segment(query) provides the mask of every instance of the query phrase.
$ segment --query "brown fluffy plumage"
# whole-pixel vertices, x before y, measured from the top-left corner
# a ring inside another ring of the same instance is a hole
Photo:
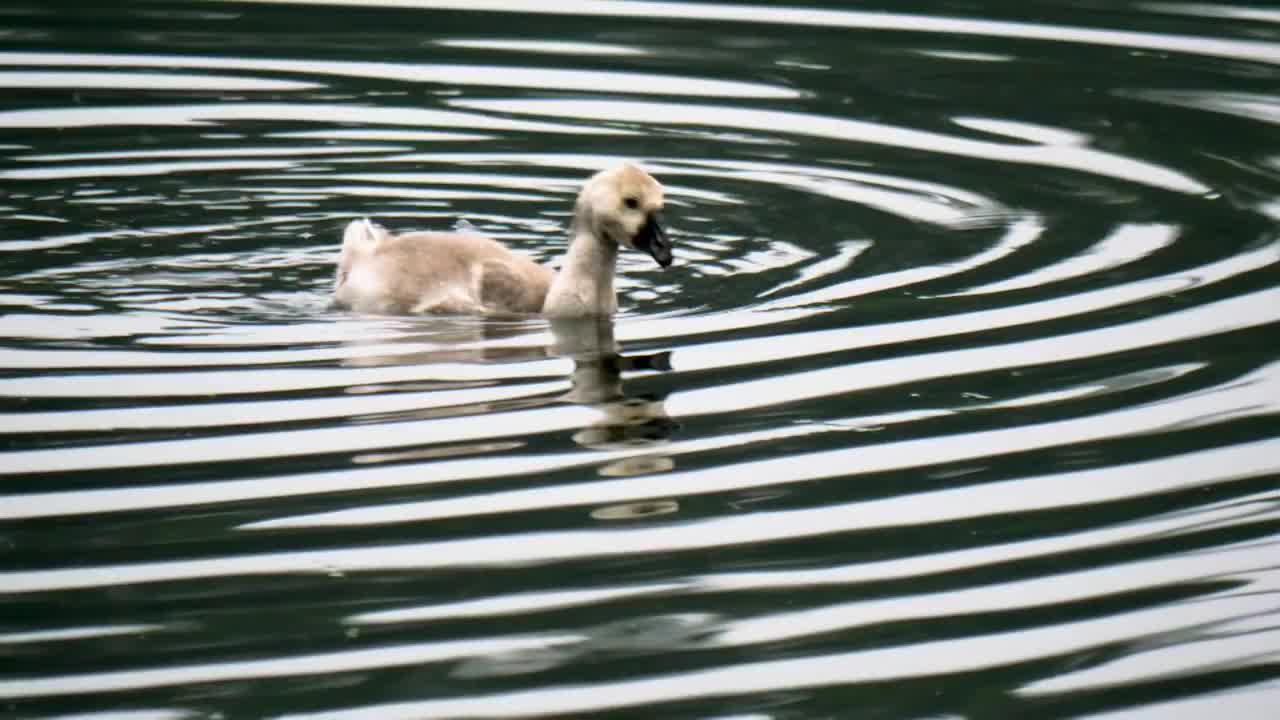
[[[540,313],[558,317],[612,314],[617,309],[613,279],[619,244],[648,251],[664,267],[671,262],[670,246],[659,223],[663,202],[662,186],[641,169],[627,164],[595,174],[585,185],[577,199],[571,243],[558,273],[491,239],[472,234],[417,232],[395,235],[367,220],[354,220],[345,231],[334,294],[337,304],[361,312],[392,314],[421,313],[470,314]]]

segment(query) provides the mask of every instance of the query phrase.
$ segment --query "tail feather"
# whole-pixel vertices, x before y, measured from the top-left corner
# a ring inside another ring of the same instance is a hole
[[[387,230],[366,218],[361,218],[348,224],[344,232],[343,241],[344,250],[349,249],[356,251],[373,248],[390,234]]]
[[[342,248],[337,267],[335,288],[341,288],[349,275],[352,266],[358,257],[373,252],[380,243],[390,236],[387,230],[366,218],[351,221],[344,231]]]

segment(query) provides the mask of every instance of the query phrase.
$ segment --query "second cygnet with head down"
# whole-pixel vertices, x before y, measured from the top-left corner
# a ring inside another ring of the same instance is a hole
[[[647,173],[632,164],[624,164],[592,175],[577,197],[569,247],[557,272],[490,239],[475,234],[415,232],[394,235],[366,219],[352,221],[345,230],[334,295],[338,305],[358,311],[377,313],[522,314],[540,313],[553,318],[611,316],[617,308],[614,280],[618,247],[625,246],[649,253],[662,268],[672,263],[672,247],[660,222],[664,203],[663,187]]]

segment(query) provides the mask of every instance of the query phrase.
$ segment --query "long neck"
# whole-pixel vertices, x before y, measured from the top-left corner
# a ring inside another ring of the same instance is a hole
[[[544,314],[555,317],[565,317],[595,315],[611,315],[616,309],[616,299],[614,283],[616,260],[618,249],[614,244],[599,239],[594,235],[584,230],[576,230],[560,269],[550,287],[543,308]]]

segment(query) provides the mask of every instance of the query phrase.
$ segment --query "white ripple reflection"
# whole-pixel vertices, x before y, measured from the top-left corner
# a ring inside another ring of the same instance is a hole
[[[53,716],[46,716],[41,720],[178,720],[201,719],[209,717],[203,713],[192,710],[178,709],[147,709],[145,710],[116,710],[96,712],[77,713]]]
[[[522,0],[249,0],[261,4],[361,5],[387,7],[456,9],[466,11],[621,17],[638,17],[807,26],[821,28],[842,28],[993,37],[1165,51],[1280,64],[1280,43],[1262,40],[1244,40],[1188,35],[1117,30],[1036,23],[873,11],[822,9],[787,6],[669,2],[649,0],[561,0],[555,3],[532,4]]]
[[[660,552],[667,553],[808,538],[875,527],[905,527],[988,515],[985,500],[973,488],[909,495],[880,502],[871,512],[865,502],[842,503],[798,510],[764,511],[652,527],[538,531],[419,543],[163,560],[120,564],[0,572],[0,593],[25,593],[200,579],[283,574],[316,574],[543,565],[567,561]],[[1238,447],[1225,465],[1210,452],[1212,483],[1276,472],[1273,444],[1264,441]],[[815,463],[856,461],[856,451],[844,449],[842,457],[808,454],[789,459],[792,465],[805,465],[801,471],[789,470],[793,477],[815,478]],[[1064,493],[1075,493],[1075,504],[1088,504],[1094,501],[1077,493],[1107,493],[1107,482],[1061,482],[1057,483]],[[1253,516],[1255,510],[1232,505],[1218,512],[1225,518]],[[1199,528],[1206,519],[1202,516],[1177,518],[1189,528]],[[1183,459],[1196,464],[1200,454],[1192,453]],[[1129,530],[1145,534],[1144,525],[1131,525]],[[1010,511],[1024,512],[1024,505],[1010,505]],[[1058,503],[1041,500],[1043,507],[1058,507]],[[999,508],[999,495],[992,494],[993,507]],[[913,462],[896,455],[897,464]],[[1136,493],[1148,494],[1146,483]],[[1224,478],[1223,467],[1232,469]]]
[[[1132,224],[1126,223],[1115,228],[1104,238],[1079,254],[1004,280],[937,296],[989,294],[1038,286],[1113,269],[1142,259],[1172,244],[1177,239],[1179,227],[1166,224]]]
[[[1095,312],[1215,283],[1280,262],[1280,244],[1272,244],[1204,265],[1144,280],[1056,298],[970,313],[959,313],[943,317],[858,327],[856,334],[841,329],[775,336],[783,342],[763,343],[735,340],[684,346],[680,354],[681,369],[702,369],[736,364],[738,358],[753,362],[810,356],[820,353],[852,349],[1001,328],[1022,326]],[[618,336],[625,340],[666,339],[727,329],[734,326],[703,316],[634,323],[620,326]],[[705,352],[714,345],[718,359]]]
[[[702,388],[677,394],[667,400],[667,412],[674,417],[691,417],[749,409],[936,378],[1038,365],[1048,356],[1063,362],[1265,325],[1280,319],[1280,290],[1263,290],[1124,324],[1034,340],[866,362]],[[6,466],[0,474],[50,472],[216,461],[227,458],[280,457],[314,453],[365,451],[400,446],[407,440],[430,436],[436,442],[458,442],[577,428],[592,423],[594,412],[577,406],[497,413],[486,417],[479,416],[399,423],[394,437],[385,426],[342,427],[259,433],[249,438],[238,436],[10,452],[6,454]],[[769,345],[788,348],[785,352],[811,354],[818,348],[774,342]],[[61,396],[68,392],[62,377],[51,379]],[[720,367],[723,356],[717,351],[709,366]],[[119,378],[101,378],[118,387]],[[696,357],[697,347],[681,351]],[[24,394],[30,381],[20,378]],[[213,390],[207,383],[201,383],[205,394]],[[176,378],[189,385],[185,375]]]
[[[100,165],[29,168],[0,171],[0,180],[61,180],[94,178],[166,175],[182,173],[199,173],[228,171],[279,170],[291,169],[298,166],[298,162],[283,160],[237,160],[219,161],[181,161]]]
[[[680,582],[597,589],[576,589],[484,597],[449,603],[371,612],[349,617],[346,622],[357,624],[417,622],[556,610],[565,606],[605,602],[621,598],[652,594],[679,595],[858,585],[906,579],[920,579],[961,570],[980,575],[986,570],[1018,560],[1059,557],[1065,553],[1120,545],[1188,529],[1188,517],[1168,516],[1138,524],[1131,523],[970,549],[821,568],[722,572],[688,578]],[[1129,585],[1118,575],[1150,569],[1142,578],[1152,585],[1198,579],[1204,575],[1203,556],[1195,555],[1196,561],[1176,557],[1144,561],[1093,570],[1112,585],[1114,591],[1124,592]],[[855,604],[861,625],[871,620],[871,607],[880,608],[884,616],[875,621],[890,622],[909,615],[912,607],[919,607],[922,615],[934,616],[942,606],[957,611],[943,600],[954,595],[960,600],[979,592],[1002,592],[1001,586],[922,597]],[[716,639],[717,644],[738,645],[777,639],[777,633],[789,632],[783,616],[774,614],[731,623],[727,632]],[[1238,516],[1239,508],[1247,499],[1231,500],[1229,508],[1203,508],[1192,524]],[[1079,596],[1063,586],[1082,578],[1081,571],[1061,576],[1051,575],[1043,579],[1068,603]],[[1214,565],[1210,579],[1222,578],[1234,571],[1221,563]],[[1234,556],[1242,574],[1255,569],[1243,553]],[[803,611],[800,616],[831,614],[843,605]],[[1034,590],[1019,597],[1042,599]],[[940,600],[922,608],[931,596]],[[1240,623],[1233,623],[1233,630],[1244,630]],[[1158,472],[1160,468],[1141,468]]]
[[[1268,570],[1260,567],[1256,546],[1248,544],[1203,552],[1124,563],[955,590],[839,603],[801,610],[767,613],[730,623],[715,640],[716,645],[732,646],[793,641],[808,636],[891,622],[932,619],[949,616],[1022,610],[1071,603],[1099,603],[1109,597],[1188,584],[1243,580]],[[1254,595],[1258,612],[1274,613],[1280,602],[1270,596],[1277,581],[1273,570],[1269,581],[1251,582],[1218,596]],[[1053,688],[1062,675],[1041,683]],[[1202,598],[1186,604],[1206,601]]]
[[[968,673],[1121,643],[1132,643],[1258,612],[1270,600],[1247,596],[1218,598],[1201,602],[1141,609],[1104,617],[991,634],[826,655],[814,655],[652,675],[630,680],[592,684],[548,686],[534,689],[420,701],[380,704],[346,709],[286,715],[289,720],[389,720],[458,717],[529,717],[571,714],[700,699],[850,684],[895,681],[952,673]]]
[[[843,302],[856,297],[921,283],[954,275],[988,264],[1012,254],[1038,240],[1044,233],[1045,227],[1041,219],[1033,216],[1025,216],[1013,220],[996,243],[981,252],[957,261],[941,265],[914,267],[898,271],[841,281],[827,286],[770,299],[756,305],[757,310],[773,312],[810,305]],[[1060,299],[1056,307],[1060,308],[1062,304]]]
[[[128,150],[20,155],[12,159],[23,162],[60,162],[176,158],[186,160],[202,157],[223,157],[236,158],[290,156],[324,156],[335,155],[348,156],[361,153],[382,153],[402,151],[408,146],[355,144],[347,145],[317,144],[308,146],[280,147],[263,146],[259,147],[190,148],[168,149],[141,148]],[[307,133],[295,133],[292,137],[306,137]]]
[[[399,183],[411,185],[429,185],[442,184],[485,188],[496,187],[528,190],[542,193],[539,197],[552,198],[551,193],[565,194],[565,210],[582,185],[582,177],[505,175],[447,172],[380,172],[341,173],[327,172],[322,174],[294,173],[248,177],[247,180],[293,181],[302,180],[339,180],[376,183]],[[742,204],[742,200],[728,193],[664,183],[664,192],[669,201],[687,198],[724,204]],[[334,165],[352,164],[367,165],[378,163],[415,163],[429,156],[417,154],[402,154],[374,158],[360,157],[334,161]],[[467,191],[466,198],[485,197],[483,192]],[[651,167],[654,172],[660,172],[663,168]]]
[[[1213,4],[1198,2],[1140,2],[1137,7],[1148,11],[1173,14],[1275,23],[1280,25],[1280,10],[1254,5],[1235,5]]]
[[[647,54],[644,50],[624,45],[577,41],[573,42],[534,40],[520,39],[480,38],[478,39],[448,39],[434,41],[437,46],[470,49],[507,51],[518,53],[531,53],[561,55],[634,56]]]
[[[244,659],[220,663],[192,664],[80,674],[35,676],[0,679],[0,699],[51,697],[188,685],[192,684],[347,672],[448,661],[524,650],[539,649],[581,640],[581,635],[523,635],[376,647],[354,650],[279,657],[258,660]]]
[[[1280,395],[1262,381],[1262,372],[1233,389],[1176,398],[1158,404],[1124,409],[1075,419],[996,430],[848,448],[650,476],[467,495],[462,497],[353,509],[259,521],[240,526],[244,529],[267,529],[372,525],[441,519],[715,493],[924,467],[949,463],[977,462],[1012,451],[1023,452],[1081,444],[1116,436],[1159,432],[1179,423],[1190,423],[1225,406],[1253,416],[1280,411],[1280,401],[1251,407],[1254,396]],[[1020,512],[1101,502],[1211,483],[1228,470],[1250,476],[1280,470],[1280,459],[1270,460],[1262,446],[1242,445],[1233,448],[1122,466],[992,484],[863,502],[852,514],[865,529],[904,518],[903,504],[911,504],[917,518],[938,521],[969,517],[975,507],[985,512]]]
[[[979,140],[879,123],[788,111],[762,110],[720,105],[601,100],[502,99],[496,100],[454,99],[447,102],[455,107],[521,115],[600,120],[648,125],[689,125],[727,127],[772,134],[799,134],[858,143],[874,144],[989,160],[1012,164],[1053,167],[1113,178],[1187,194],[1204,195],[1212,189],[1184,173],[1152,163],[1076,144],[1006,143]]]
[[[742,381],[688,391],[672,396],[667,402],[667,410],[674,418],[735,411],[876,388],[919,382],[925,379],[1006,370],[1041,364],[1046,357],[1065,362],[1265,325],[1280,320],[1280,290],[1265,289],[1254,293],[1138,321],[1028,341],[925,354],[798,372],[775,378]],[[775,338],[769,353],[776,356],[814,356],[824,351],[819,344],[788,345]],[[680,355],[681,368],[717,367],[718,363],[706,355],[707,346],[686,348]]]
[[[272,91],[277,92],[308,90],[325,87],[318,83],[265,78],[158,73],[11,71],[0,71],[0,88],[54,88],[172,90],[189,92],[226,91]]]
[[[1206,90],[1134,90],[1130,91],[1116,91],[1117,95],[1125,96],[1162,104],[1190,108],[1246,118],[1272,125],[1280,125],[1280,100],[1277,96],[1257,93],[1211,91]]]
[[[745,180],[794,189],[808,195],[823,196],[863,205],[913,221],[956,227],[966,227],[994,224],[1020,214],[1003,207],[999,202],[968,190],[933,182],[891,176],[881,173],[859,172],[834,168],[754,161],[737,161],[697,158],[650,164],[650,169],[664,177],[696,174],[714,176],[719,183],[728,180]]]
[[[1274,709],[1280,706],[1280,682],[1266,682],[1219,692],[1212,692],[1138,706],[1129,706],[1117,711],[1110,711],[1078,716],[1079,720],[1170,720],[1174,718],[1187,719],[1220,717],[1235,720],[1273,720]]]
[[[1087,669],[1067,672],[1023,686],[1016,694],[1029,697],[1040,697],[1077,692],[1089,692],[1131,684],[1172,679],[1193,674],[1244,666],[1270,664],[1280,661],[1280,589],[1274,579],[1269,584],[1250,583],[1247,591],[1269,595],[1272,600],[1272,609],[1241,621],[1229,622],[1196,629],[1169,643],[1153,643],[1124,656]]]
[[[20,52],[0,52],[0,65],[39,66],[64,66],[223,69],[302,74],[314,74],[439,84],[447,86],[473,85],[561,90],[598,91],[604,87],[615,93],[782,99],[799,98],[800,93],[789,88],[759,83],[631,72],[575,70],[513,66],[490,66],[455,64],[413,64],[306,59],[300,60],[171,55],[93,54]]]
[[[512,120],[476,113],[408,107],[370,106],[352,104],[239,102],[211,104],[185,104],[141,107],[133,105],[117,106],[65,107],[0,111],[0,128],[43,128],[47,129],[122,126],[211,126],[230,121],[251,121],[312,122],[336,125],[345,124],[457,128],[468,130],[505,130],[525,132],[606,135],[629,135],[634,133],[622,129],[566,124]]]
[[[650,453],[650,448],[628,451],[613,451],[590,455],[575,453],[517,455],[494,458],[477,457],[434,462],[428,478],[418,464],[366,469],[353,468],[334,471],[256,477],[247,479],[152,485],[137,487],[82,488],[75,490],[0,496],[8,502],[0,503],[0,519],[15,519],[77,515],[170,507],[183,507],[258,499],[293,497],[333,492],[485,480],[496,476],[511,477],[584,467]],[[665,453],[692,453],[827,432],[832,429],[825,426],[793,426],[770,430],[683,441]],[[439,447],[442,452],[457,450],[458,446]]]
[[[101,638],[125,635],[138,635],[164,629],[165,625],[149,624],[134,624],[132,625],[114,625],[92,626],[9,632],[0,633],[0,645],[12,645],[56,642],[94,638]]]
[[[620,599],[667,593],[688,588],[687,583],[659,583],[648,585],[623,587],[519,593],[447,603],[362,613],[345,618],[344,623],[355,625],[372,625],[417,622],[477,617],[494,617],[546,611],[597,604]]]
[[[1254,497],[1234,498],[1220,505],[1200,508],[1190,517],[1180,514],[1167,515],[1138,522],[1126,522],[1049,536],[941,552],[930,552],[891,559],[815,568],[763,570],[713,573],[696,578],[698,591],[714,593],[722,592],[811,588],[867,584],[908,579],[919,579],[962,571],[983,573],[1017,561],[1054,558],[1072,553],[1106,547],[1114,547],[1189,532],[1208,523],[1219,524],[1228,523],[1251,515],[1250,503],[1266,503],[1268,495],[1264,493]]]
[[[365,416],[390,413],[421,413],[430,409],[483,407],[488,403],[500,401],[516,402],[536,396],[564,391],[567,383],[556,382],[484,387],[471,386],[454,390],[437,388],[426,392],[402,392],[382,394],[353,394],[344,396],[287,400],[240,400],[216,404],[151,405],[138,404],[123,408],[17,413],[0,413],[0,432],[14,435],[80,431],[210,428]]]

